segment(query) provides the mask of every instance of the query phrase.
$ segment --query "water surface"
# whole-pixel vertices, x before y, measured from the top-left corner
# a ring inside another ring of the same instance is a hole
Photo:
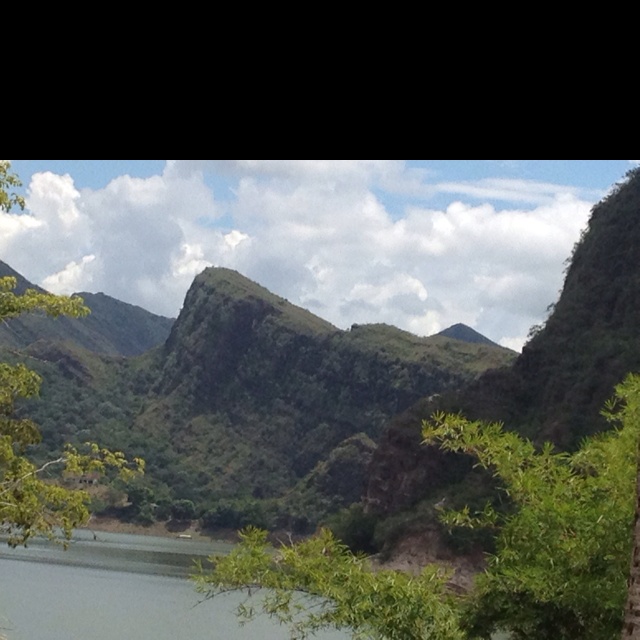
[[[284,640],[289,637],[286,630],[263,617],[240,628],[233,611],[242,598],[234,594],[200,603],[202,598],[187,577],[193,570],[193,558],[229,551],[231,544],[120,534],[98,533],[95,541],[91,532],[79,531],[66,552],[59,547],[42,540],[35,541],[27,548],[10,549],[0,540],[0,634],[11,640],[205,640],[241,640],[257,638],[261,640]],[[328,633],[319,637],[325,640],[345,640],[346,634]]]

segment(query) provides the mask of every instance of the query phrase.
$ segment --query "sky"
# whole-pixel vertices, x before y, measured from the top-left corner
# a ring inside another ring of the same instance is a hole
[[[620,160],[364,160],[11,160],[11,169],[22,179],[26,211],[0,212],[0,259],[34,283],[54,293],[101,292],[161,315],[176,317],[194,277],[210,265],[232,268],[277,294],[344,329],[355,323],[388,323],[421,336],[432,335],[456,323],[464,323],[501,345],[520,351],[532,326],[543,322],[562,288],[567,259],[588,221],[591,208],[640,161]]]

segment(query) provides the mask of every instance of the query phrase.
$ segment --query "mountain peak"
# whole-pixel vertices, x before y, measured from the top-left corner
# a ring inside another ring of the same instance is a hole
[[[336,327],[305,309],[295,305],[284,298],[273,293],[263,286],[234,270],[222,267],[208,267],[196,277],[185,299],[185,308],[193,305],[195,301],[200,305],[207,300],[206,304],[220,304],[227,306],[234,304],[240,300],[251,301],[262,308],[262,312],[277,317],[279,322],[289,327],[308,334],[326,334],[338,331]]]
[[[477,344],[486,344],[495,346],[499,346],[499,345],[470,327],[461,323],[457,323],[440,332],[435,335],[440,335],[445,337],[457,339],[466,342]]]

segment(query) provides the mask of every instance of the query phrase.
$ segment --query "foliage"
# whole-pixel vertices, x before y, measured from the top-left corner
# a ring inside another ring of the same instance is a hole
[[[247,597],[236,612],[243,621],[263,612],[289,627],[291,638],[302,639],[321,629],[328,628],[349,631],[354,638],[377,640],[459,640],[463,638],[457,615],[456,596],[448,592],[446,585],[447,573],[436,567],[427,567],[419,577],[393,571],[372,571],[365,557],[353,554],[326,529],[313,538],[275,551],[266,543],[266,532],[250,527],[241,533],[241,542],[229,555],[210,558],[214,566],[212,572],[202,569],[196,577],[198,588],[208,599],[232,591],[245,592]]]
[[[580,449],[572,454],[554,452],[549,443],[538,450],[528,441],[496,424],[469,421],[458,415],[439,414],[424,426],[424,439],[445,449],[474,455],[481,467],[492,469],[502,482],[516,511],[500,514],[490,505],[481,513],[472,513],[468,508],[443,513],[443,520],[451,526],[498,528],[496,553],[490,557],[486,573],[478,577],[473,599],[466,620],[471,636],[487,637],[496,629],[504,629],[519,639],[610,640],[620,634],[631,548],[631,529],[634,511],[637,445],[640,434],[640,377],[629,377],[617,390],[617,404],[609,403],[604,413],[617,429],[585,441]]]
[[[67,444],[62,455],[38,467],[26,455],[29,447],[40,442],[40,433],[35,423],[27,418],[16,417],[16,403],[19,399],[37,396],[41,378],[22,363],[14,364],[0,363],[0,531],[8,535],[8,543],[13,546],[26,543],[31,536],[41,534],[52,535],[58,526],[68,538],[72,529],[87,520],[89,496],[85,491],[66,488],[43,477],[55,465],[59,465],[66,477],[81,476],[85,474],[102,473],[111,468],[128,478],[143,469],[143,462],[137,458],[131,465],[120,452],[113,452],[90,443],[80,449]],[[0,320],[34,310],[40,310],[54,317],[62,314],[79,316],[88,313],[80,298],[71,298],[27,290],[21,297],[12,293],[11,288],[15,286],[15,278],[0,278]]]
[[[171,506],[170,511],[172,518],[177,521],[183,522],[190,521],[196,518],[197,514],[195,506],[191,500],[185,499],[181,499],[175,501]]]
[[[46,477],[54,466],[59,466],[65,478],[82,477],[86,474],[102,473],[111,470],[127,478],[143,471],[143,461],[137,458],[130,464],[121,452],[113,452],[90,442],[80,448],[67,445],[60,456],[37,467],[27,456],[30,447],[39,443],[41,434],[33,420],[16,416],[16,403],[21,399],[33,397],[38,394],[41,378],[23,364],[0,363],[0,533],[6,535],[9,546],[24,544],[34,535],[47,535],[54,538],[58,527],[66,538],[70,537],[72,529],[88,520],[89,495],[83,490],[68,488]],[[16,279],[11,277],[0,278],[0,322],[30,312],[38,311],[52,317],[63,315],[79,317],[89,313],[81,298],[54,295],[29,289],[20,295],[15,294]],[[23,199],[10,191],[21,183],[10,171],[9,162],[0,161],[0,209],[8,212],[14,204],[24,207]]]
[[[226,529],[240,529],[250,526],[266,529],[273,529],[277,515],[275,501],[259,500],[245,498],[243,499],[227,500],[223,499],[218,501],[215,505],[204,513],[201,519],[202,526],[205,530]]]
[[[378,520],[376,516],[366,512],[362,504],[356,503],[339,511],[327,519],[326,526],[336,538],[346,545],[352,552],[375,553],[379,549],[374,540],[375,529]]]
[[[82,299],[76,296],[68,297],[39,292],[33,289],[28,289],[21,295],[16,295],[13,291],[17,283],[15,277],[0,278],[0,320],[5,320],[22,314],[39,310],[52,317],[63,315],[78,317],[87,315],[90,311],[84,304]]]
[[[6,160],[0,160],[0,211],[10,212],[13,206],[17,206],[24,210],[25,203],[24,198],[13,191],[23,185],[16,174],[12,173],[10,167],[10,162]]]
[[[274,550],[267,546],[265,533],[252,528],[241,533],[242,542],[229,556],[212,558],[213,571],[201,570],[196,579],[200,590],[212,598],[229,591],[243,591],[253,596],[237,610],[242,620],[261,612],[289,625],[295,639],[322,628],[348,629],[357,638],[405,640],[435,638],[489,639],[497,632],[507,632],[512,640],[612,640],[620,635],[632,538],[637,452],[640,435],[640,377],[631,376],[616,389],[616,400],[607,404],[604,413],[614,428],[585,442],[576,453],[555,452],[550,444],[537,449],[531,442],[497,424],[470,421],[458,415],[436,414],[424,427],[425,440],[446,450],[474,455],[480,468],[492,471],[501,483],[510,509],[499,510],[491,503],[477,513],[466,507],[457,511],[441,510],[441,519],[450,527],[488,528],[497,531],[495,553],[489,557],[486,572],[477,576],[474,589],[466,596],[454,596],[446,589],[446,577],[431,566],[418,578],[390,571],[372,572],[363,556],[354,555],[327,530],[306,541]],[[255,598],[256,589],[266,589],[264,600]]]
[[[297,533],[307,534],[317,530],[319,524],[325,523],[328,516],[358,502],[365,491],[369,467],[375,446],[374,441],[362,432],[346,439],[337,445],[324,460],[317,463],[312,471],[299,481],[293,489],[280,499],[280,525]]]

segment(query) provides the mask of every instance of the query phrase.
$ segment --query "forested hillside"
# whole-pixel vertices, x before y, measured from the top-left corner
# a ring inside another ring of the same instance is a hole
[[[361,325],[344,332],[230,270],[209,268],[195,279],[167,341],[137,357],[124,357],[92,352],[81,331],[60,337],[51,334],[26,346],[23,351],[44,378],[40,402],[30,402],[26,410],[41,424],[44,441],[42,455],[51,454],[63,442],[91,439],[147,460],[145,483],[130,493],[135,498],[126,516],[148,518],[166,515],[168,507],[178,501],[190,501],[197,514],[209,513],[209,524],[239,524],[228,514],[253,513],[252,518],[272,527],[283,521],[309,527],[326,513],[352,502],[364,487],[365,470],[385,421],[423,397],[462,385],[486,369],[512,362],[515,353],[495,345],[466,342],[442,336],[421,338],[387,325]],[[96,326],[111,343],[126,344],[125,335],[151,335],[149,316],[135,316],[129,305],[88,294],[87,305],[96,304]]]
[[[560,448],[574,450],[584,437],[608,427],[600,412],[604,404],[627,373],[640,371],[640,298],[637,294],[640,281],[640,171],[636,169],[593,209],[588,227],[569,258],[563,289],[544,326],[534,328],[532,337],[512,366],[498,371],[489,371],[459,391],[443,394],[431,400],[423,399],[392,421],[381,437],[371,465],[367,495],[369,508],[379,514],[389,514],[418,505],[422,501],[435,501],[445,493],[465,499],[478,480],[455,487],[450,483],[461,482],[470,468],[467,460],[421,445],[421,422],[436,410],[460,412],[468,418],[503,422],[507,428],[515,430],[539,443],[548,439]]]

